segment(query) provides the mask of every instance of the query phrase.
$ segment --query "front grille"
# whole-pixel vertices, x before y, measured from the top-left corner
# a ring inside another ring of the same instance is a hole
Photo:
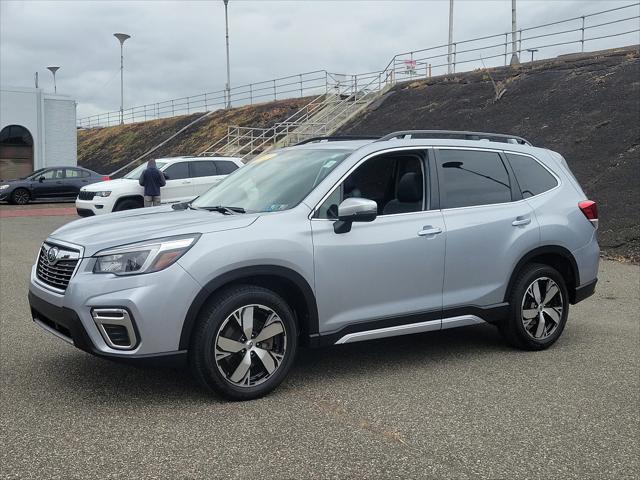
[[[65,290],[74,272],[81,254],[77,251],[64,248],[52,244],[44,243],[41,249],[37,264],[37,278],[44,283],[50,286],[61,290]]]
[[[79,200],[92,200],[94,197],[96,193],[97,192],[95,192],[80,190],[78,197]]]

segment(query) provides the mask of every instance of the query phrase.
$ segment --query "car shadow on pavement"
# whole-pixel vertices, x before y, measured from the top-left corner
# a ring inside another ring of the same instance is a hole
[[[429,333],[403,336],[317,349],[301,348],[289,378],[283,383],[294,382],[297,388],[312,387],[314,383],[322,381],[356,381],[364,375],[394,374],[419,365],[426,369],[435,368],[440,361],[456,362],[469,357],[479,357],[489,354],[514,352],[503,341],[495,328],[487,325],[482,325]],[[83,402],[104,402],[105,397],[129,403],[148,402],[152,398],[154,404],[182,401],[210,403],[224,401],[218,397],[207,392],[197,384],[186,369],[157,368],[132,366],[94,357],[81,351],[72,350],[66,355],[53,354],[40,357],[41,368],[48,373],[47,380],[55,390],[73,389],[72,395],[81,395]],[[281,393],[286,396],[286,386]]]

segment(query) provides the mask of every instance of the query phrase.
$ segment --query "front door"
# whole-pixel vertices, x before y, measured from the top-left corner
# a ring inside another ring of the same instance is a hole
[[[421,323],[421,331],[440,329],[445,245],[445,228],[440,210],[430,210],[429,188],[425,188],[429,177],[425,151],[412,149],[381,154],[365,160],[324,200],[311,221],[314,249],[315,283],[320,322],[320,333],[365,332],[382,328],[397,328],[397,332],[385,335],[400,334],[402,325]],[[378,203],[378,217],[371,223],[353,223],[351,232],[336,234],[333,226],[339,203],[347,197],[359,197],[374,200]]]
[[[64,196],[65,187],[64,180],[64,168],[55,168],[53,169],[48,169],[42,172],[42,174],[35,178],[32,183],[32,189],[34,198],[55,198]]]

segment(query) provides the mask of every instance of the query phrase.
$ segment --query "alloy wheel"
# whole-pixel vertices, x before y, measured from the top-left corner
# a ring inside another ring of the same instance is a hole
[[[562,292],[556,282],[548,277],[539,277],[531,283],[526,290],[522,301],[521,312],[521,319],[525,330],[530,337],[536,340],[543,340],[548,338],[555,333],[559,326],[563,316],[564,304],[564,300]]]
[[[14,192],[13,197],[14,202],[19,205],[24,205],[28,203],[29,199],[29,195],[27,191],[23,189],[18,189],[18,190]]]
[[[286,334],[284,324],[278,315],[270,308],[256,303],[238,308],[228,316],[220,326],[215,339],[215,359],[216,365],[223,377],[231,384],[241,387],[253,387],[262,383],[271,378],[281,365],[286,353]]]

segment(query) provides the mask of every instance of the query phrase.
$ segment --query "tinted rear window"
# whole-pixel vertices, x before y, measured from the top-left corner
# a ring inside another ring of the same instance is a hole
[[[451,208],[511,202],[511,197],[509,175],[498,153],[492,152],[456,150],[439,150],[438,157],[442,208]]]
[[[198,177],[213,176],[217,175],[216,165],[211,161],[193,161],[195,162],[190,162],[191,174],[192,177]]]
[[[540,194],[553,188],[557,185],[556,179],[543,167],[533,158],[521,155],[508,153],[507,156],[515,175],[523,196],[525,198]]]
[[[231,173],[237,169],[238,169],[238,167],[235,163],[228,161],[216,161],[217,170],[219,175],[226,175]]]

